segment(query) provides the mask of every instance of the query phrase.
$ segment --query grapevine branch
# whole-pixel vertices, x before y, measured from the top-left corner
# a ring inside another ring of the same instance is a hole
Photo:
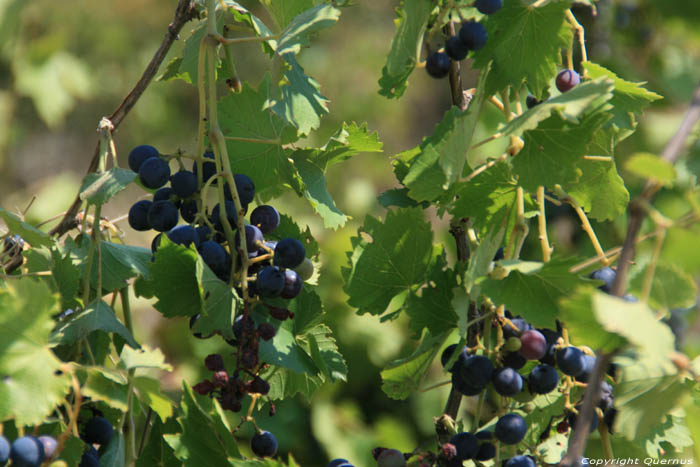
[[[160,46],[147,66],[138,82],[114,112],[107,118],[113,125],[114,132],[137,102],[155,76],[159,68],[184,25],[195,17],[194,2],[190,0],[179,0],[173,20],[168,27],[168,31]],[[50,235],[61,236],[77,225],[76,216],[79,211],[82,201],[78,193],[74,201],[61,220],[59,224],[50,231]],[[100,146],[98,142],[87,170],[88,174],[97,171],[100,156]]]
[[[589,426],[592,416],[595,416],[595,406],[600,397],[600,386],[608,366],[612,358],[612,354],[600,352],[597,356],[596,364],[589,379],[584,398],[583,406],[574,431],[572,440],[567,453],[560,465],[565,466],[578,466],[586,445],[589,432]],[[662,186],[660,182],[653,180],[649,180],[641,194],[629,204],[629,218],[627,231],[611,292],[615,296],[623,296],[627,273],[635,254],[635,248],[639,232],[647,213],[645,206],[649,205]],[[668,143],[661,154],[661,158],[670,163],[674,163],[680,155],[692,130],[700,118],[700,83],[694,93],[690,106],[685,115],[678,130]]]

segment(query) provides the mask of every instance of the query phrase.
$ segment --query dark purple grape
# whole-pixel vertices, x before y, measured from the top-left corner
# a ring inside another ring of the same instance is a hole
[[[483,391],[484,387],[476,387],[471,385],[469,381],[464,379],[459,371],[453,371],[451,381],[454,388],[456,390],[463,395],[468,396],[472,396],[480,394]]]
[[[268,266],[257,272],[256,287],[257,293],[262,297],[275,297],[280,295],[285,285],[285,275],[279,267],[275,266]]]
[[[504,444],[511,445],[517,444],[524,438],[527,431],[527,424],[523,417],[518,414],[511,413],[500,417],[495,426],[495,437]]]
[[[568,69],[560,71],[556,78],[555,83],[558,90],[563,93],[568,91],[580,83],[580,76],[576,71]]]
[[[523,377],[515,370],[508,367],[504,367],[494,371],[492,378],[492,383],[497,393],[503,396],[512,396],[522,391],[523,385]]]
[[[184,221],[188,223],[193,223],[195,220],[198,212],[197,203],[194,199],[190,200],[186,200],[182,201],[180,208],[180,213]]]
[[[0,466],[4,466],[8,461],[10,457],[10,451],[11,449],[9,441],[4,436],[0,435]]]
[[[19,467],[39,467],[45,458],[45,454],[43,445],[35,436],[23,436],[12,442],[10,450],[10,457],[12,460],[12,465]]]
[[[179,218],[178,210],[174,204],[169,201],[157,201],[151,205],[148,211],[148,221],[153,229],[160,232],[166,232],[176,226]]]
[[[142,184],[147,188],[156,189],[163,187],[168,182],[170,175],[170,169],[168,163],[158,157],[152,157],[147,159],[140,165],[139,172],[139,178]]]
[[[299,240],[292,238],[284,238],[278,242],[274,249],[274,256],[273,261],[276,266],[287,268],[295,268],[301,264],[304,261],[306,253],[304,245]]]
[[[273,434],[267,431],[262,431],[255,434],[251,440],[251,449],[256,456],[263,457],[271,457],[276,454],[278,447],[277,441]]]
[[[482,23],[471,21],[462,24],[459,33],[459,37],[469,50],[473,50],[475,51],[481,49],[486,43],[488,39],[488,34]]]
[[[263,234],[268,234],[274,231],[280,225],[280,215],[276,208],[268,205],[259,205],[251,212],[250,219],[250,223],[257,226],[261,230]]]
[[[205,241],[210,240],[212,236],[212,232],[211,228],[207,225],[202,225],[195,228],[199,237],[200,241]]]
[[[503,462],[503,467],[537,467],[535,462],[531,456],[518,455],[507,460]]]
[[[547,348],[547,343],[546,339],[542,333],[536,330],[529,330],[524,332],[523,332],[520,338],[522,345],[519,351],[522,356],[529,360],[537,360],[541,358],[546,354]]]
[[[461,40],[458,35],[457,36],[453,36],[448,39],[445,44],[445,51],[449,58],[456,61],[460,61],[466,58],[469,50],[465,44]]]
[[[455,435],[450,439],[449,443],[455,446],[457,452],[456,459],[461,461],[471,459],[477,454],[479,446],[478,440],[475,435],[469,432],[463,432]]]
[[[524,367],[527,361],[520,353],[516,351],[517,352],[509,352],[504,355],[503,360],[503,365],[515,369],[513,370],[518,370]]]
[[[142,200],[135,203],[130,209],[128,215],[128,222],[131,228],[137,231],[146,231],[151,229],[151,226],[148,220],[148,212],[153,202],[149,200]]]
[[[558,368],[565,374],[571,376],[578,376],[583,372],[585,363],[584,362],[584,355],[582,351],[575,347],[569,347],[559,349],[556,354],[556,360]]]
[[[576,380],[582,382],[587,382],[589,378],[593,371],[596,362],[596,358],[592,356],[588,355],[583,355],[584,366],[583,370],[578,376],[574,376]]]
[[[495,445],[489,442],[479,444],[479,449],[477,453],[474,457],[475,460],[486,461],[494,458],[496,454],[496,449]]]
[[[298,296],[301,291],[303,286],[303,282],[299,276],[295,271],[287,268],[284,272],[285,280],[285,284],[280,296],[286,299],[292,299]]]
[[[439,52],[432,52],[428,57],[426,61],[426,70],[431,77],[439,79],[444,77],[448,75],[451,64],[451,61],[449,56],[445,53]]]
[[[517,330],[513,328],[510,324],[505,324],[502,329],[503,329],[503,335],[506,340],[511,337],[519,337],[522,333],[531,329],[531,327],[524,319],[520,318],[514,318],[509,320],[515,327],[516,325]]]
[[[476,0],[474,5],[480,13],[490,15],[498,11],[502,8],[503,4],[503,0]]]
[[[470,386],[483,389],[488,385],[492,377],[494,371],[494,367],[492,363],[487,357],[479,355],[474,355],[466,358],[459,367],[459,371],[462,377]]]
[[[230,274],[231,264],[231,258],[228,252],[221,245],[214,241],[208,240],[200,243],[198,250],[203,260],[216,276],[225,282],[227,281]]]
[[[92,444],[107,445],[111,439],[114,433],[114,429],[111,423],[105,417],[95,416],[86,423],[84,430],[84,439],[87,443]]]
[[[171,185],[173,190],[176,195],[182,198],[187,198],[193,195],[197,190],[197,177],[193,172],[186,170],[180,170],[171,177]]]
[[[202,183],[206,183],[210,178],[216,175],[216,162],[203,162]],[[203,154],[203,158],[214,160],[215,156],[213,152],[208,151]],[[196,161],[193,165],[193,169],[192,171],[197,177],[198,171],[198,165]]]
[[[236,185],[241,205],[248,205],[254,199],[255,193],[255,187],[251,178],[244,174],[234,174],[234,181]],[[226,199],[231,200],[233,199],[231,193],[230,188],[227,183],[225,186],[225,195]]]
[[[543,102],[539,100],[532,95],[528,95],[526,99],[526,105],[528,109],[530,109],[542,103]]]
[[[131,170],[138,173],[141,166],[144,161],[150,158],[155,157],[159,157],[159,152],[155,147],[148,145],[141,145],[132,149],[128,157],[128,164]]]
[[[166,235],[172,242],[180,245],[187,246],[193,245],[197,248],[200,244],[200,240],[196,229],[189,225],[181,225],[175,227],[168,231]]]
[[[589,276],[589,278],[603,282],[599,289],[607,293],[611,293],[612,287],[616,277],[616,271],[609,267],[605,267],[592,272]]]
[[[246,244],[246,248],[248,252],[253,252],[257,253],[258,243],[263,243],[264,239],[263,234],[259,228],[253,225],[245,225]],[[235,239],[236,247],[239,245],[240,239],[240,233],[236,231]]]
[[[233,201],[226,200],[225,205],[227,218],[229,222],[231,229],[234,230],[237,228],[237,214],[234,203]],[[217,231],[223,232],[223,225],[220,218],[220,204],[216,204],[212,210],[211,221]]]
[[[589,427],[589,431],[591,433],[597,429],[599,421],[596,412],[594,411],[591,417]],[[577,420],[577,414],[572,411],[568,414],[567,419],[569,426],[575,431]],[[574,408],[576,408],[580,415],[582,409],[582,405],[578,405]]]
[[[559,376],[555,368],[547,364],[541,364],[532,369],[528,377],[528,382],[531,393],[542,394],[546,394],[552,391],[557,387],[559,380]]]
[[[161,188],[156,191],[153,196],[153,202],[165,200],[170,201],[174,204],[179,208],[181,204],[181,202],[171,187],[165,187]]]
[[[345,464],[349,463],[349,461],[345,459],[341,458],[337,458],[339,459],[335,459],[331,460],[327,466],[328,467],[339,467],[343,464]]]

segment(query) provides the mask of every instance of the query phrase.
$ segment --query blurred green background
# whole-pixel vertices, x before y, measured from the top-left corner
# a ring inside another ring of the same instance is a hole
[[[306,205],[290,195],[275,204],[302,225],[308,224],[321,244],[322,266],[319,289],[327,314],[349,368],[348,382],[322,388],[311,401],[296,399],[278,403],[276,416],[259,415],[259,426],[274,431],[281,443],[280,452],[292,451],[302,465],[320,466],[335,456],[353,459],[358,466],[371,464],[370,449],[380,444],[407,451],[430,444],[434,417],[441,412],[448,386],[422,393],[402,402],[390,400],[380,389],[380,369],[390,361],[408,353],[414,345],[403,317],[387,325],[376,318],[356,315],[346,304],[340,274],[352,236],[367,214],[383,216],[375,196],[395,184],[389,157],[420,142],[432,129],[450,104],[448,83],[431,79],[421,70],[415,71],[404,99],[390,101],[378,95],[377,81],[393,36],[395,0],[359,0],[344,10],[338,25],[321,33],[311,48],[301,53],[300,60],[307,73],[321,84],[322,93],[330,99],[330,114],[311,139],[321,144],[345,121],[367,122],[384,144],[384,154],[361,155],[329,171],[328,185],[340,208],[353,219],[340,231],[327,231]],[[35,198],[25,217],[34,224],[62,213],[72,201],[95,147],[97,125],[101,117],[110,114],[134,85],[163,38],[177,2],[173,0],[61,0],[0,0],[0,206],[20,212]],[[573,10],[587,30],[589,56],[627,80],[648,82],[648,88],[664,96],[641,121],[639,131],[617,148],[618,165],[633,194],[642,181],[625,176],[624,159],[636,151],[658,152],[674,131],[700,78],[700,5],[692,0],[616,1],[599,1],[597,18],[585,6]],[[116,145],[124,166],[131,147],[150,143],[168,154],[179,148],[195,150],[197,106],[195,90],[181,81],[153,83],[116,133]],[[136,339],[161,347],[176,370],[163,377],[176,398],[182,377],[194,384],[204,376],[203,357],[214,351],[226,351],[225,343],[190,339],[186,321],[166,321],[145,301],[136,301]],[[553,242],[560,252],[593,257],[593,251],[569,211],[551,212]],[[235,53],[241,78],[256,86],[270,64],[257,46],[241,46]],[[674,249],[674,239],[700,235],[700,230],[670,229],[663,255],[697,275],[700,271],[700,254]],[[135,187],[122,193],[102,212],[110,219],[121,217],[142,193]],[[615,223],[596,226],[607,249],[620,244],[626,222],[623,217]],[[661,211],[672,217],[680,215],[682,191],[667,190],[658,198]],[[685,348],[693,358],[700,351],[692,312],[687,314]],[[429,211],[437,239],[453,247],[446,230],[447,221]],[[152,238],[132,230],[121,220],[127,242],[148,247]],[[476,139],[492,134],[499,120],[490,108]],[[448,379],[436,365],[426,379],[426,386]],[[487,144],[475,158],[498,157],[501,147]],[[466,60],[463,64],[465,88],[473,87],[476,77]],[[530,242],[523,256],[539,260],[539,247]],[[240,2],[264,18],[268,17],[255,1]],[[700,148],[694,148],[687,165],[700,159]],[[180,52],[184,40],[177,41],[169,56]],[[192,24],[184,26],[182,40],[188,36]]]

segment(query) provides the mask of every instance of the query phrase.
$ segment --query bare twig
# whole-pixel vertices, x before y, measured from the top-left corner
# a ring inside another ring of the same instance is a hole
[[[115,130],[134,106],[155,76],[159,68],[184,25],[194,17],[193,1],[189,0],[179,0],[172,23],[168,27],[168,31],[160,46],[144,71],[140,79],[116,110],[108,117]],[[76,216],[82,203],[78,194],[59,224],[51,230],[49,234],[60,236],[73,228],[77,225]],[[99,141],[88,168],[87,173],[95,172],[98,166],[100,151]]]

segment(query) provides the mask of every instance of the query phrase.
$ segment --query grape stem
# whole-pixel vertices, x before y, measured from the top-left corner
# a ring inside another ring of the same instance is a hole
[[[585,32],[583,26],[579,23],[570,9],[566,10],[566,17],[567,19],[574,29],[579,43],[581,55],[581,62],[587,62],[587,53],[585,43]],[[584,70],[584,77],[585,75],[585,68]]]
[[[544,186],[539,186],[537,190],[537,201],[539,209],[538,221],[539,233],[539,238],[541,245],[543,256],[543,262],[548,262],[551,258],[551,254],[553,250],[548,241],[547,227],[546,222],[544,197],[545,193]]]

